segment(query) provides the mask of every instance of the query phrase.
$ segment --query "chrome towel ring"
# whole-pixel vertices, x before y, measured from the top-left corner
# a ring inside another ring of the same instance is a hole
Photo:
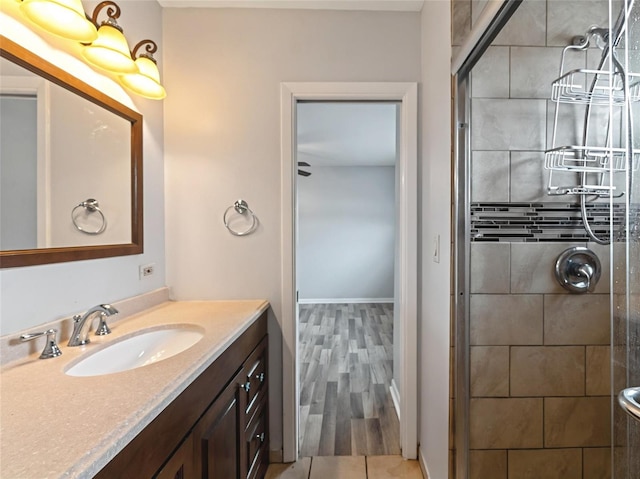
[[[229,231],[229,232],[235,236],[243,236],[248,235],[255,231],[259,223],[257,217],[249,207],[247,202],[241,199],[235,201],[233,205],[228,207],[225,211],[223,217],[223,222],[225,226]],[[251,219],[251,223],[248,229],[241,231],[236,231],[229,225],[230,214],[234,210],[237,214],[244,215],[249,215]]]
[[[75,207],[73,209],[71,213],[71,218],[73,223],[77,230],[83,233],[90,235],[96,235],[100,234],[104,232],[107,226],[107,221],[105,215],[99,207],[99,202],[95,199],[90,198],[80,203]],[[101,226],[97,230],[93,231],[87,230],[85,229],[77,223],[77,216],[75,213],[78,208],[83,208],[89,213],[93,213],[97,212],[101,218]]]

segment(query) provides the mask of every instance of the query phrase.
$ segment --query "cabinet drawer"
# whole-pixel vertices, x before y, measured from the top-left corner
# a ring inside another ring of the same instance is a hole
[[[252,417],[260,400],[260,393],[266,389],[267,379],[267,357],[266,352],[267,338],[264,338],[257,348],[254,350],[245,363],[246,376],[245,376],[243,389],[246,396],[246,409],[245,411],[247,419]]]
[[[263,394],[258,407],[257,412],[253,419],[247,428],[245,438],[248,469],[247,479],[253,479],[263,476],[263,470],[265,470],[268,464],[267,456],[268,430],[268,410],[266,406],[267,401],[266,394]]]

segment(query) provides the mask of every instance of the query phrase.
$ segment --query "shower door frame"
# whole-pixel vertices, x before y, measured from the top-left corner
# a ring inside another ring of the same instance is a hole
[[[633,189],[633,184],[639,177],[631,166],[632,157],[627,152],[625,210],[624,236],[616,241],[612,241],[610,253],[612,263],[610,283],[611,297],[611,383],[612,405],[611,427],[612,445],[612,479],[634,478],[640,465],[640,457],[631,451],[636,451],[640,438],[640,424],[636,418],[625,412],[616,399],[623,389],[640,386],[638,366],[638,314],[631,299],[638,287],[637,272],[633,272],[633,265],[637,263],[637,249],[631,249],[632,244],[638,242],[633,233],[637,219],[632,219],[633,205],[639,203],[636,197],[637,187]],[[629,55],[630,45],[637,45],[632,36],[631,29],[638,36],[638,16],[638,3],[631,0],[625,0],[623,4],[626,11],[623,30],[624,50],[622,61],[626,73],[638,73],[637,59]],[[638,143],[632,135],[626,134],[625,148],[636,149]],[[610,18],[609,29],[613,28],[614,11],[612,1],[609,0]],[[628,90],[625,94],[625,108],[631,108]]]
[[[472,69],[520,5],[523,0],[505,0],[501,2],[488,3],[491,7],[490,18],[479,19],[462,46],[458,57],[454,58],[452,64],[454,106],[453,132],[454,144],[453,224],[454,229],[453,268],[455,276],[454,285],[453,318],[454,322],[453,329],[455,349],[454,380],[454,443],[455,453],[454,476],[448,479],[469,479],[469,415],[470,393],[470,361],[469,357],[470,339],[469,333],[470,297],[470,251],[471,155],[470,112],[471,114],[470,75]]]
[[[455,479],[468,479],[469,431],[469,401],[470,395],[469,384],[470,380],[469,365],[469,317],[470,297],[469,293],[470,275],[470,208],[470,183],[467,179],[470,168],[470,132],[469,128],[470,100],[468,93],[469,77],[468,73],[462,76],[456,75],[454,83],[454,133],[455,137],[454,152],[455,157],[453,194],[454,198],[454,275],[455,273],[453,310],[454,326],[455,362],[453,369],[454,379],[454,414]]]

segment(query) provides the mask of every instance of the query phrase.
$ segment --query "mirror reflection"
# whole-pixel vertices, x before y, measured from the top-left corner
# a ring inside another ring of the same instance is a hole
[[[142,115],[0,34],[0,159],[0,268],[6,268],[138,254],[143,253],[143,202]]]
[[[4,251],[106,244],[131,243],[131,122],[84,98],[3,58],[0,61],[0,249]]]

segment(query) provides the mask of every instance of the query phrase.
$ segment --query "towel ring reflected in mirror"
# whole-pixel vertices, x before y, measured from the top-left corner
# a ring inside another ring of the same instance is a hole
[[[107,226],[107,221],[105,216],[101,209],[100,209],[98,200],[90,198],[74,207],[71,213],[71,219],[76,229],[81,232],[88,235],[98,235],[104,232]],[[78,218],[80,214],[75,212],[80,208],[84,208],[84,211],[89,214],[98,213],[101,219],[101,224],[96,231],[87,230],[78,223]]]

